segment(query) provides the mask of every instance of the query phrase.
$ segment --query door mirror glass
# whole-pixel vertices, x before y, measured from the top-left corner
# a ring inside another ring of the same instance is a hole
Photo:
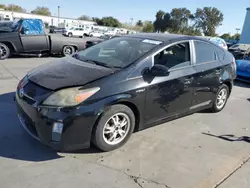
[[[164,76],[168,76],[169,74],[169,70],[166,66],[159,64],[154,65],[151,69],[151,74],[154,76],[160,76],[158,77]]]

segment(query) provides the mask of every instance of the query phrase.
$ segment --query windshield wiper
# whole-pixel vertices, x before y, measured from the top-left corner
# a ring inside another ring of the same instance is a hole
[[[85,59],[81,60],[87,62],[97,65],[102,66],[108,68],[117,68],[121,69],[123,67],[109,65],[105,63],[99,61],[87,59]]]
[[[96,65],[102,66],[108,68],[113,68],[111,69],[115,68],[120,69],[123,67],[117,66],[109,65],[105,63],[95,60],[82,58],[77,54],[75,54],[72,56],[78,60],[89,63]]]

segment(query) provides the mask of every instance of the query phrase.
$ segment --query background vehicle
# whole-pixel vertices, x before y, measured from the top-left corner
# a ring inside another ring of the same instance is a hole
[[[120,147],[127,142],[134,131],[147,128],[165,121],[205,109],[210,109],[214,112],[219,112],[224,108],[232,90],[233,82],[235,75],[235,63],[232,54],[209,41],[187,36],[159,34],[147,34],[143,33],[114,38],[103,42],[65,58],[58,59],[45,66],[39,67],[29,73],[20,82],[17,88],[16,99],[19,119],[27,131],[34,137],[46,144],[58,150],[74,150],[89,147],[91,141],[99,148],[104,151],[109,151]]]
[[[114,30],[110,30],[112,31],[108,31],[103,34],[106,35],[112,36],[117,34],[118,33]]]
[[[89,36],[92,37],[101,37],[105,34],[101,31],[93,31],[89,33]]]
[[[236,59],[237,71],[237,78],[235,79],[250,83],[250,47],[244,54],[243,58],[241,59]]]
[[[59,28],[55,26],[49,26],[49,33],[63,33],[65,29],[66,28]]]
[[[243,44],[240,43],[232,45],[229,49],[229,53],[230,52],[233,54],[236,59],[243,59],[244,56],[247,55],[247,52],[250,47],[250,45],[248,44]]]
[[[11,26],[0,31],[0,59],[7,59],[10,55],[15,54],[59,54],[68,55],[72,54],[78,50],[84,49],[84,44],[80,41],[60,40],[64,37],[53,36],[47,35],[44,29],[44,25],[41,19],[22,19],[17,22],[13,23]]]
[[[198,36],[198,38],[200,38],[208,40],[216,44],[226,50],[228,50],[228,48],[227,44],[225,40],[219,37],[215,37],[205,36]]]
[[[113,38],[121,36],[119,35],[112,35],[114,36],[106,35],[101,35],[103,36],[99,37],[99,39],[95,39],[89,40],[85,42],[85,48],[89,48],[90,47],[106,40],[112,39]]]
[[[76,36],[78,37],[82,37],[89,36],[89,34],[91,31],[91,30],[83,28],[77,27],[72,27],[72,28],[64,30],[63,35],[70,37]]]
[[[227,44],[228,48],[229,48],[235,44],[237,44],[239,41],[240,40],[228,39],[226,40],[225,40]]]

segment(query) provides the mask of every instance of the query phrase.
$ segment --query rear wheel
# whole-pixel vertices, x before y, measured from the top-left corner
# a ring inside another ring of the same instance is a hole
[[[229,95],[229,89],[227,85],[223,84],[222,84],[219,89],[216,95],[216,98],[213,104],[212,109],[213,112],[220,112],[225,106],[227,102]]]
[[[2,60],[7,59],[10,55],[10,50],[8,46],[2,43],[0,43],[0,60]]]
[[[94,144],[100,149],[104,151],[110,151],[118,148],[125,144],[129,139],[131,135],[133,132],[135,125],[135,117],[133,111],[128,107],[124,105],[115,105],[110,107],[107,111],[105,111],[94,129],[92,139]]]
[[[64,56],[68,56],[73,54],[74,52],[75,54],[75,50],[76,51],[74,47],[72,46],[66,45],[68,46],[64,46],[62,52]]]

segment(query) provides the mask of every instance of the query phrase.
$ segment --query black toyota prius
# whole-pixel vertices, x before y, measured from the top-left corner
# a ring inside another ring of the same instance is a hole
[[[124,36],[105,41],[70,56],[54,60],[31,71],[21,80],[17,87],[16,98],[19,119],[23,127],[32,137],[53,148],[60,151],[76,150],[86,148],[92,143],[103,151],[109,151],[120,147],[129,140],[132,133],[182,116],[206,109],[210,109],[214,112],[218,112],[223,109],[231,93],[236,70],[234,57],[227,51],[206,40],[189,36],[153,33],[151,34],[137,34]]]

